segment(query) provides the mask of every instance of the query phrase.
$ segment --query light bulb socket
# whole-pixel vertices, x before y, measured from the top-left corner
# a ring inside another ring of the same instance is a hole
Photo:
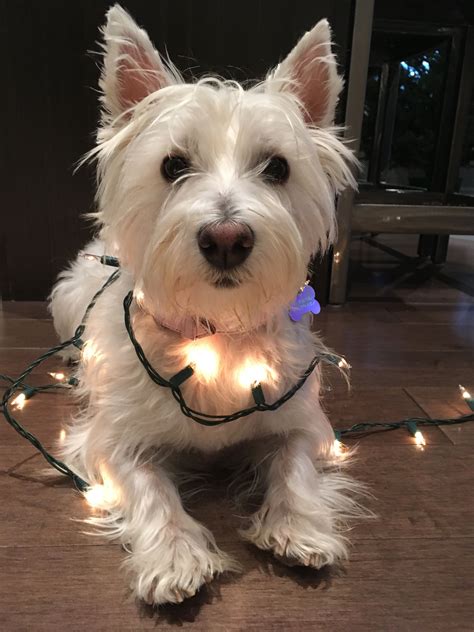
[[[257,383],[253,385],[251,389],[253,398],[257,406],[261,406],[265,405],[265,399],[262,387],[260,383]]]
[[[327,353],[323,354],[323,359],[328,362],[337,366],[338,366],[339,363],[341,359],[340,357],[333,354],[332,354]]]
[[[188,379],[194,374],[194,370],[192,366],[188,365],[181,370],[169,379],[169,381],[174,387],[178,387],[184,382]]]
[[[322,353],[322,359],[327,362],[335,366],[340,369],[345,370],[350,370],[351,366],[346,359],[340,356],[334,354],[326,353]]]
[[[407,429],[413,437],[415,437],[418,430],[418,428],[416,422],[412,421],[408,421],[406,424],[406,427]]]
[[[474,412],[474,398],[470,397],[472,398],[464,398],[464,400],[468,407]]]
[[[24,395],[26,400],[30,399],[35,393],[36,391],[37,390],[33,387],[27,387],[22,391]]]
[[[101,264],[113,267],[120,267],[120,264],[118,258],[112,256],[106,255],[102,255],[100,258],[100,262]]]
[[[334,430],[335,439],[338,441],[341,441],[342,437],[341,432],[338,430]]]

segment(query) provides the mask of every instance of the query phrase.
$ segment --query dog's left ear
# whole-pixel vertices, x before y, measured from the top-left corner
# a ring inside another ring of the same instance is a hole
[[[338,76],[336,60],[331,49],[331,30],[327,20],[323,19],[316,24],[311,31],[307,32],[288,55],[267,78],[270,89],[289,90],[297,96],[304,109],[305,120],[309,124],[324,127],[331,125],[334,120],[336,104],[343,85],[342,79]]]
[[[104,122],[111,122],[134,106],[148,95],[166,86],[177,82],[177,73],[173,74],[172,70],[164,64],[145,31],[139,27],[127,12],[117,4],[108,10],[106,23],[102,30],[103,37],[104,61],[99,85],[102,91],[102,101],[104,108]]]

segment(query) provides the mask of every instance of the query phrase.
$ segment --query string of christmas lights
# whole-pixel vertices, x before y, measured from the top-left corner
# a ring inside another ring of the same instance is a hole
[[[116,270],[96,293],[87,307],[84,316],[73,337],[51,348],[31,363],[16,380],[6,375],[0,376],[11,385],[6,390],[2,398],[1,409],[6,420],[18,433],[32,444],[43,456],[49,464],[60,472],[70,477],[80,491],[85,491],[90,488],[89,484],[80,477],[65,464],[49,453],[37,437],[24,428],[18,421],[10,409],[10,400],[14,397],[11,402],[13,408],[22,411],[27,401],[37,393],[46,390],[59,388],[57,383],[41,387],[35,387],[27,384],[26,380],[33,371],[37,367],[45,361],[71,345],[80,346],[82,336],[85,330],[85,324],[89,313],[105,290],[118,279],[120,271]],[[77,384],[77,379],[73,376],[67,380],[69,387]],[[15,396],[18,390],[20,393]]]
[[[316,367],[322,360],[339,366],[343,359],[333,354],[322,354],[313,358],[299,380],[277,400],[272,403],[266,403],[261,381],[258,377],[259,368],[255,372],[255,379],[249,378],[249,385],[254,402],[253,406],[225,415],[214,415],[197,411],[188,406],[186,402],[180,387],[187,380],[193,376],[195,368],[190,364],[186,366],[168,380],[159,374],[149,362],[142,348],[138,342],[134,334],[130,316],[130,307],[133,300],[133,292],[129,292],[124,300],[125,327],[138,358],[151,380],[161,387],[169,388],[173,396],[178,403],[182,413],[186,416],[203,425],[212,426],[231,422],[256,412],[266,412],[276,410],[289,400],[304,384]],[[260,370],[265,375],[266,367]]]
[[[171,378],[167,379],[160,375],[149,362],[133,331],[130,314],[130,307],[133,300],[133,292],[129,292],[123,302],[125,328],[139,360],[152,381],[161,387],[169,388],[181,411],[184,415],[203,425],[214,426],[234,421],[258,411],[265,412],[276,410],[290,399],[300,389],[316,367],[323,361],[344,370],[352,368],[344,358],[332,353],[323,353],[314,357],[301,377],[289,390],[273,403],[266,403],[262,385],[267,375],[265,367],[257,366],[250,367],[246,384],[250,389],[254,405],[227,415],[211,415],[194,410],[188,406],[180,388],[183,383],[194,375],[196,366],[193,360]],[[40,452],[51,466],[71,478],[78,489],[86,493],[86,497],[91,501],[97,495],[94,490],[97,486],[92,487],[65,464],[48,452],[36,436],[26,430],[15,417],[10,407],[21,412],[28,400],[38,393],[49,391],[58,392],[72,388],[79,383],[74,375],[68,376],[62,372],[50,372],[49,374],[56,382],[47,385],[33,386],[26,381],[36,367],[62,350],[72,345],[82,350],[83,357],[91,353],[91,346],[82,340],[86,327],[87,317],[102,294],[119,276],[121,270],[117,269],[109,277],[90,302],[81,321],[72,338],[53,347],[33,361],[16,380],[1,373],[0,378],[9,385],[3,396],[1,409],[8,423]],[[420,427],[462,424],[474,420],[474,399],[464,387],[459,385],[462,397],[472,412],[456,418],[432,419],[417,417],[394,422],[367,422],[355,424],[348,428],[334,430],[335,436],[333,452],[337,456],[342,456],[346,448],[342,442],[342,437],[353,436],[361,436],[370,432],[404,428],[414,437],[416,445],[422,448],[426,443]],[[115,257],[84,254],[85,258],[97,260],[105,265],[119,268],[119,262]]]

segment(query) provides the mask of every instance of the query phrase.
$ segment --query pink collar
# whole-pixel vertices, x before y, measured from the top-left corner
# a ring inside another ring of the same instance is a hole
[[[153,317],[156,324],[177,334],[186,339],[193,340],[213,335],[219,333],[231,335],[245,334],[254,331],[266,323],[266,319],[258,323],[253,327],[249,329],[240,328],[232,329],[219,330],[213,323],[206,319],[188,316],[174,319],[167,319],[156,316],[147,311],[141,302],[136,300],[138,307]],[[315,293],[308,280],[305,285],[301,287],[296,297],[290,306],[288,313],[289,318],[294,322],[301,320],[302,316],[307,313],[318,314],[322,308],[319,303],[315,298]]]
[[[192,340],[213,335],[218,332],[216,328],[213,324],[206,320],[189,317],[178,318],[174,320],[163,319],[156,316],[152,316],[157,324],[162,327],[180,335],[181,337]]]
[[[194,318],[190,316],[186,316],[181,318],[171,319],[167,319],[151,314],[143,306],[138,304],[141,310],[152,316],[156,324],[179,335],[183,338],[193,340],[217,334],[235,335],[249,333],[261,327],[266,321],[262,321],[249,329],[242,328],[228,329],[219,329],[211,322],[206,319]]]

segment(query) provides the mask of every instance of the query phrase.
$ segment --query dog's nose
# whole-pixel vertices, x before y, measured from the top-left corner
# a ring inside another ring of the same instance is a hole
[[[249,226],[241,222],[225,221],[225,222],[209,224],[201,229],[198,235],[198,244],[201,252],[208,262],[215,267],[219,269],[226,270],[233,268],[241,264],[247,259],[251,252],[254,245],[254,236],[253,232]]]

